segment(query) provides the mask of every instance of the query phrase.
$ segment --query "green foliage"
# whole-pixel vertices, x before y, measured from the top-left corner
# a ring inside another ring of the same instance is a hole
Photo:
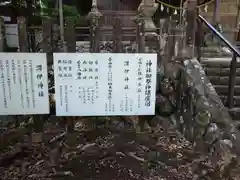
[[[58,5],[56,1],[55,2],[51,0],[40,0],[40,15],[43,17],[53,17],[58,15]],[[71,5],[64,5],[63,3],[63,11],[64,17],[68,17],[70,16],[72,17],[77,16],[79,15],[78,11],[75,6]]]

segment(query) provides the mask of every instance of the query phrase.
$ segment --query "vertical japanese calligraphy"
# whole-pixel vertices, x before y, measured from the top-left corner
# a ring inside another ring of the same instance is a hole
[[[54,74],[56,98],[56,113],[60,116],[91,116],[96,115],[100,116],[123,115],[150,115],[155,113],[155,98],[156,78],[157,58],[157,54],[145,54],[97,53],[54,53]],[[64,69],[65,65],[69,67],[71,63],[71,72],[68,67]]]
[[[84,104],[94,104],[96,98],[99,98],[97,97],[98,91],[98,60],[91,60],[81,59],[76,62],[76,67],[77,67],[76,71],[76,75],[75,80],[83,82],[85,84],[81,85],[79,84],[77,88],[78,94],[78,99]]]
[[[146,83],[145,84],[145,106],[149,107],[150,105],[151,107],[151,100],[150,96],[151,98],[152,88],[151,84],[152,78],[152,64],[151,60],[148,60],[146,63],[145,79]]]
[[[130,86],[130,71],[132,67],[130,67],[130,63],[129,59],[125,59],[127,60],[124,60],[124,70],[123,68],[124,74],[123,78],[124,80],[124,89],[123,87],[124,93],[124,100],[121,101],[120,110],[122,112],[123,112],[127,113],[132,111],[132,101],[129,96],[129,91],[131,91]]]
[[[44,93],[43,90],[44,86],[42,80],[43,80],[43,76],[42,72],[43,74],[42,66],[43,65],[39,64],[37,66],[36,64],[36,69],[37,73],[36,77],[38,82],[37,86],[38,88],[38,96],[40,97],[44,97]]]
[[[112,66],[113,62],[112,62],[113,60],[110,56],[108,59],[108,73],[107,77],[108,75],[107,84],[108,90],[107,92],[108,102],[105,103],[105,111],[108,112],[114,112],[115,108],[113,103],[112,102],[112,95],[113,77]]]
[[[70,77],[71,79],[72,75],[72,61],[70,60],[66,60],[67,59],[63,60],[59,60],[58,63],[59,64],[58,69],[58,75],[61,79],[62,78]]]
[[[46,54],[40,53],[1,53],[0,66],[0,80],[1,84],[0,91],[0,115],[9,115],[32,114],[49,114],[48,90],[47,75]]]
[[[142,84],[143,75],[142,70],[142,60],[143,62],[142,58],[140,58],[138,59],[137,72],[137,104],[139,109],[141,106],[141,100]]]
[[[5,73],[4,61],[2,60],[0,60],[0,64],[1,78],[2,95],[3,103],[3,108],[6,108],[4,109],[8,108],[8,103],[7,99],[6,86],[5,81],[6,83],[5,78],[6,80],[5,75],[4,71]]]

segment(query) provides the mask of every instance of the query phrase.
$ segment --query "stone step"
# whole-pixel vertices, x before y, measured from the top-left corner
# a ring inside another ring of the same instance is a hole
[[[205,70],[206,75],[209,76],[229,76],[230,72],[230,68],[204,68]],[[240,68],[237,68],[236,71],[236,75],[239,76],[240,76]]]
[[[210,81],[213,85],[227,85],[228,87],[229,81],[229,77],[227,76],[208,76],[208,77]],[[236,77],[236,85],[240,85],[240,77]]]
[[[234,108],[229,110],[229,113],[232,118],[232,120],[237,121],[239,121],[240,119],[240,107],[236,108]]]
[[[222,96],[220,95],[226,95],[224,96],[228,95],[228,86],[224,85],[213,85],[213,86],[218,94],[218,95]],[[240,85],[236,85],[234,89],[235,96],[236,96],[240,95]]]
[[[240,107],[240,96],[235,96],[233,97],[234,101],[234,107]],[[228,96],[220,95],[220,98],[225,106],[227,106],[228,100]]]
[[[230,66],[231,58],[227,58],[226,57],[222,58],[209,58],[205,60],[202,61],[203,67],[210,81],[213,85],[220,98],[225,106],[227,107],[228,95],[228,86],[229,82]],[[240,125],[240,58],[238,58],[237,68],[237,72],[236,83],[234,91],[234,108],[229,110],[229,113],[234,121],[238,123],[238,120]]]
[[[230,62],[221,63],[213,62],[204,62],[206,63],[202,63],[202,66],[205,68],[230,68]],[[240,68],[240,62],[237,63],[237,68]]]
[[[230,67],[230,63],[232,59],[233,58],[222,57],[224,58],[206,58],[201,60],[201,64],[205,67],[219,67],[228,68]],[[240,58],[238,58],[237,60],[238,64],[237,62],[237,67],[239,67],[240,69]]]

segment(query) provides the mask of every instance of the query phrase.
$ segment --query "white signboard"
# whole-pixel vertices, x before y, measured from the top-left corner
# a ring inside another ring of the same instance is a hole
[[[8,47],[18,47],[19,45],[18,29],[18,25],[16,24],[5,24],[5,30],[6,38],[6,42]]]
[[[155,98],[156,78],[157,56],[156,54],[131,54],[109,53],[54,53],[54,72],[55,80],[56,102],[56,112],[58,116],[100,116],[123,115],[153,115],[155,112]]]
[[[0,115],[9,115],[32,114],[48,114],[49,112],[48,82],[47,77],[47,70],[46,53],[1,53],[0,64]]]
[[[10,22],[11,21],[11,17],[7,16],[0,16],[3,20],[5,22]]]

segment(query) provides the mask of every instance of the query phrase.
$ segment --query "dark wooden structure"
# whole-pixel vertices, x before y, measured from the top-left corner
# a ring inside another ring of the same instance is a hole
[[[24,14],[22,10],[15,7],[12,3],[7,3],[9,4],[0,4],[0,16],[9,17],[10,21],[4,21],[7,23],[12,24],[16,24],[17,22],[17,16],[22,16]]]
[[[142,0],[98,0],[98,8],[101,12],[101,10],[110,11],[126,11],[124,12],[131,11],[136,11],[138,8]],[[86,1],[81,1],[75,0],[75,3],[80,14],[85,15],[89,14],[88,13],[91,9],[92,0]],[[164,18],[168,17],[174,13],[175,9],[171,8],[168,8],[168,6],[164,6],[163,4],[163,10],[161,6],[158,7],[158,8],[155,15],[156,18]],[[184,5],[180,3],[182,2],[183,4],[186,0],[180,1],[182,0],[162,0],[159,2],[164,2],[162,3],[167,4],[179,8],[177,7],[181,7]],[[199,0],[199,5],[202,5],[212,0]]]

